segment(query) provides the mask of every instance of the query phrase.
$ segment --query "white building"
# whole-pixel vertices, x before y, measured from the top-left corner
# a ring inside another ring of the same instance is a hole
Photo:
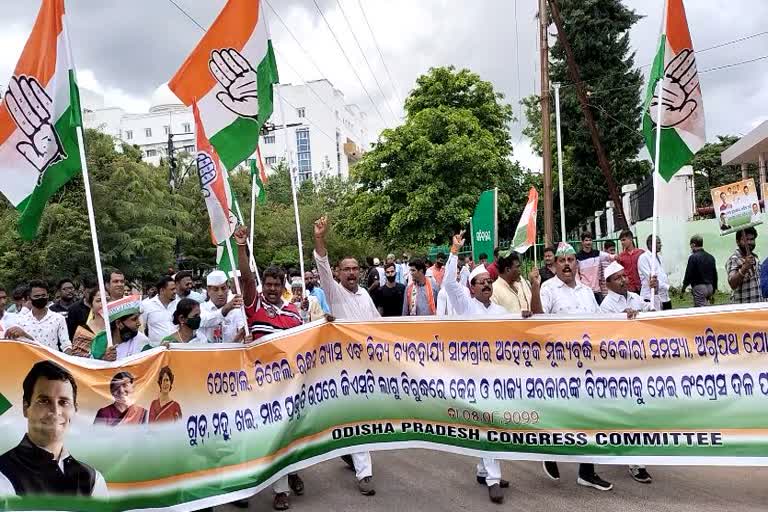
[[[356,105],[344,103],[344,95],[327,80],[323,79],[299,85],[278,85],[283,102],[284,123],[276,96],[274,112],[268,124],[272,131],[261,137],[261,152],[266,166],[274,166],[283,157],[288,158],[298,173],[301,180],[335,176],[348,178],[350,166],[358,160],[371,141],[367,128],[367,116]],[[149,113],[130,114],[119,108],[103,106],[103,99],[90,92],[82,95],[85,127],[98,129],[126,143],[139,146],[147,162],[158,165],[161,159],[167,156],[168,136],[172,133],[175,150],[193,153],[195,149],[194,121],[191,109],[180,103],[165,84],[154,93]]]

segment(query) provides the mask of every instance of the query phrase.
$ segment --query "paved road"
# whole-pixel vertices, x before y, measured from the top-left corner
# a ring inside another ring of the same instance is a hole
[[[555,483],[544,476],[539,462],[502,462],[502,475],[512,482],[503,505],[495,505],[489,501],[486,488],[475,483],[474,458],[426,450],[377,452],[373,454],[377,495],[366,498],[358,493],[353,475],[340,460],[332,460],[301,472],[307,491],[300,497],[292,496],[292,511],[398,512],[403,511],[432,512],[484,511],[545,512],[668,512],[765,512],[768,508],[768,468],[688,467],[650,467],[649,471],[655,479],[652,485],[643,485],[632,480],[626,468],[619,466],[598,467],[599,475],[614,483],[614,491],[602,492],[576,485],[577,464],[560,463],[561,481]],[[250,511],[271,511],[272,496],[270,491],[265,491],[251,499]],[[217,507],[216,512],[233,512],[241,510],[231,506]]]

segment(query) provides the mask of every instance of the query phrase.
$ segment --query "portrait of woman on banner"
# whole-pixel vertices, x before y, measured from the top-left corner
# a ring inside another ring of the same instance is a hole
[[[160,369],[158,380],[158,385],[160,389],[159,397],[151,402],[149,413],[149,423],[164,422],[173,422],[181,419],[182,413],[181,408],[179,403],[170,398],[170,393],[173,387],[174,376],[169,366],[165,366]]]

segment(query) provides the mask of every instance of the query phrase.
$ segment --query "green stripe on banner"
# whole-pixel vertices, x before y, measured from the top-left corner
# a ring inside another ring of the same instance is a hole
[[[81,171],[81,165],[76,133],[74,126],[79,117],[70,106],[54,125],[54,129],[58,135],[66,158],[51,166],[46,170],[41,184],[36,187],[33,192],[18,205],[17,210],[21,213],[18,223],[18,230],[21,237],[27,240],[35,238],[45,206],[52,195],[56,193],[60,188]]]

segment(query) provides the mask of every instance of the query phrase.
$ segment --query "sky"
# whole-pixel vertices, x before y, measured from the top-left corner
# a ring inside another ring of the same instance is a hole
[[[414,86],[416,78],[433,66],[451,65],[470,69],[495,85],[520,118],[519,99],[539,91],[536,0],[270,0],[264,7],[277,55],[281,83],[295,83],[327,77],[345,96],[349,103],[355,103],[369,114],[371,133],[402,123],[404,97]],[[67,0],[67,10],[73,50],[80,86],[103,94],[107,106],[119,106],[130,112],[147,112],[155,89],[167,82],[202,35],[201,29],[174,5],[173,1],[205,28],[209,25],[226,1],[222,0],[132,0],[128,2],[106,2],[102,0]],[[768,59],[710,72],[706,70],[768,55],[768,33],[734,44],[701,52],[697,57],[705,106],[708,141],[722,134],[743,135],[768,118]],[[761,0],[686,0],[686,9],[696,51],[767,31],[764,21],[768,18],[768,2]],[[36,16],[41,0],[0,0],[4,12],[0,24],[0,88],[7,83]],[[638,66],[651,63],[658,36],[664,0],[623,0],[626,5],[645,17],[633,27],[630,35]],[[541,169],[540,159],[532,154],[528,141],[521,133],[525,119],[519,119],[510,125],[515,159],[531,170]]]

